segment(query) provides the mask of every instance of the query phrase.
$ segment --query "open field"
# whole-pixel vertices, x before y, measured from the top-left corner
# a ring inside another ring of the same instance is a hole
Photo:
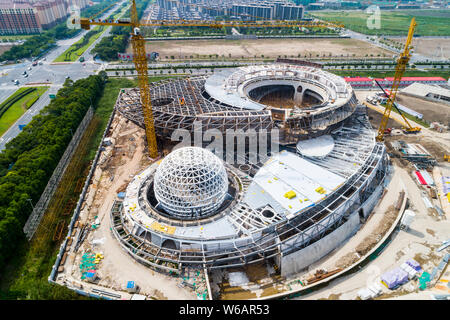
[[[107,28],[101,27],[96,27],[91,30],[96,31],[97,31],[97,33],[90,37],[88,42],[77,50],[76,51],[72,51],[73,49],[77,47],[77,44],[79,44],[83,42],[84,37],[70,47],[53,61],[54,62],[63,62],[68,61],[73,62],[77,60],[92,44],[95,40],[97,40],[100,36],[106,29]],[[67,61],[66,59],[66,54],[72,50],[68,59]]]
[[[311,13],[311,15],[321,19],[343,23],[345,27],[354,31],[372,35],[378,34],[387,35],[407,35],[411,19],[414,15],[418,24],[414,35],[429,36],[450,36],[450,24],[448,23],[450,16],[450,10],[409,10],[395,11],[381,10],[381,29],[368,29],[367,24],[368,18],[374,14],[369,14],[362,10],[346,11],[340,11],[318,12]]]
[[[431,59],[450,59],[450,38],[422,38],[414,38],[412,44],[414,47],[416,53],[429,57]],[[401,43],[405,43],[405,38],[393,38],[391,39]]]
[[[33,91],[14,103],[13,105],[9,107],[7,111],[0,117],[0,136],[4,134],[8,130],[11,125],[15,123],[38,98],[47,91],[48,87],[40,86],[42,87],[36,87],[37,90]],[[19,89],[4,102],[5,103],[30,87],[25,87]]]
[[[399,93],[396,97],[396,102],[401,104],[424,115],[423,119],[429,122],[437,121],[446,125],[450,122],[450,106],[445,104],[430,101],[416,97],[406,95]],[[359,90],[355,93],[360,102],[365,101],[365,97],[369,95],[373,95],[376,91],[365,91]],[[382,115],[372,109],[368,109],[370,116],[374,118],[374,122],[378,128]],[[390,119],[387,127],[397,128],[401,127],[398,122]],[[419,121],[412,116],[406,114],[408,119],[416,122],[422,125],[426,125]],[[398,113],[393,107],[392,113]],[[413,126],[415,124],[410,122]]]
[[[270,58],[285,57],[295,57],[302,56],[313,57],[327,55],[337,56],[364,57],[371,54],[375,57],[381,55],[391,56],[392,53],[362,41],[351,39],[265,39],[261,40],[207,40],[153,41],[146,44],[146,48],[147,52],[157,51],[162,59],[173,56],[177,57],[181,56],[185,57],[201,55],[205,56],[218,54],[217,55],[226,57],[239,58],[245,57],[249,58],[258,57]],[[131,47],[128,47],[127,52],[132,52]]]

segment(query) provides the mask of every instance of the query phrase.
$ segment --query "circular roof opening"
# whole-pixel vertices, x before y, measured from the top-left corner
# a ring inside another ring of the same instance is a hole
[[[175,100],[172,98],[168,97],[166,98],[158,98],[150,101],[153,106],[162,106],[167,105],[173,102]]]

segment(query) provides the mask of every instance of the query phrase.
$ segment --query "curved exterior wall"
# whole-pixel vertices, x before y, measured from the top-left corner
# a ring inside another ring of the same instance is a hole
[[[281,129],[280,137],[281,143],[291,143],[300,138],[304,138],[311,134],[323,132],[348,118],[355,110],[357,103],[353,90],[342,78],[322,70],[313,67],[281,64],[244,67],[219,72],[209,77],[203,76],[171,80],[166,80],[150,85],[150,95],[153,99],[152,107],[156,132],[162,138],[170,137],[176,129],[186,129],[193,134],[194,128],[194,122],[199,122],[202,130],[217,129],[224,134],[226,129],[243,130],[255,129],[257,131],[264,129],[268,131],[274,128]],[[315,95],[323,100],[321,104],[306,108],[291,109],[281,109],[271,108],[252,100],[248,95],[249,91],[266,83],[275,84],[303,85],[303,93],[308,89]],[[123,89],[119,95],[116,105],[117,110],[123,115],[143,127],[144,122],[138,89]],[[169,99],[170,102],[162,105],[157,102]]]
[[[252,178],[235,168],[229,168],[238,184],[242,186],[242,191],[237,193],[232,204],[217,216],[206,220],[199,220],[195,226],[187,224],[160,219],[150,206],[145,203],[145,186],[149,181],[156,166],[150,168],[136,178],[137,184],[130,183],[120,216],[120,226],[128,231],[128,237],[132,236],[145,245],[139,246],[142,250],[128,244],[133,253],[144,255],[150,261],[169,264],[174,268],[180,268],[184,265],[200,265],[211,269],[245,265],[270,258],[274,258],[287,266],[289,256],[319,241],[326,236],[342,230],[341,226],[346,224],[350,217],[362,207],[366,208],[377,202],[371,197],[383,180],[388,161],[384,145],[375,142],[375,133],[367,127],[369,123],[363,107],[359,109],[353,116],[346,120],[340,132],[334,133],[334,139],[342,146],[345,141],[348,154],[336,163],[336,159],[341,150],[335,150],[329,155],[321,159],[312,159],[313,162],[345,177],[346,182],[319,204],[290,219],[284,217],[276,216],[267,224],[261,222],[264,218],[261,210],[253,210],[243,200],[243,194],[250,184]],[[217,224],[218,232],[214,234],[204,234],[201,230],[209,224]],[[140,217],[133,215],[129,208],[134,200],[139,202]],[[341,243],[332,241],[322,252],[327,252]],[[291,266],[284,270],[297,270],[301,264],[296,267]],[[126,246],[129,241],[117,237]],[[169,226],[175,229],[170,229],[162,226]]]

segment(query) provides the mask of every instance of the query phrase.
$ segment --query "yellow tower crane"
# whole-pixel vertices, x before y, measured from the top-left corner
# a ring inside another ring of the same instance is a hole
[[[134,55],[133,60],[138,76],[138,82],[140,93],[149,152],[150,158],[156,158],[158,155],[158,150],[155,132],[151,101],[148,80],[147,59],[145,49],[145,40],[140,31],[140,27],[165,26],[182,26],[180,27],[194,26],[218,28],[227,27],[249,27],[253,28],[270,27],[303,27],[307,28],[316,27],[322,28],[326,27],[337,28],[345,27],[342,24],[329,22],[317,21],[270,21],[266,20],[242,22],[243,21],[215,21],[193,20],[150,20],[145,23],[140,23],[138,18],[135,0],[131,0],[131,19],[119,19],[116,21],[86,18],[80,18],[79,23],[82,29],[89,30],[92,25],[109,26],[118,26],[131,27],[131,41]],[[77,21],[73,18],[72,23],[77,25]]]
[[[401,80],[411,56],[412,51],[411,44],[413,37],[414,31],[417,24],[413,16],[410,26],[404,49],[397,60],[396,69],[393,82],[392,87],[389,93],[387,103],[386,101],[385,109],[378,131],[377,135],[376,140],[380,142],[384,140],[384,135],[392,108],[394,106],[398,109],[395,105],[395,100]],[[421,128],[419,127],[412,127],[406,118],[400,110],[398,110],[407,125],[404,129],[406,133],[416,133],[420,132]]]

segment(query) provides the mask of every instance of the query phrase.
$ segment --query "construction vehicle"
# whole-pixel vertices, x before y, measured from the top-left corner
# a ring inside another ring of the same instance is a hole
[[[448,162],[450,162],[450,155],[445,154],[444,156],[444,160]]]
[[[375,79],[375,81],[385,94],[388,98],[385,106],[385,110],[379,127],[377,136],[376,140],[380,142],[384,140],[384,135],[392,108],[394,106],[402,117],[406,125],[403,129],[405,133],[411,134],[412,133],[419,133],[422,129],[419,127],[412,127],[402,112],[398,108],[395,102],[396,95],[403,75],[405,71],[410,58],[413,51],[411,44],[415,28],[417,25],[413,16],[409,29],[408,36],[406,40],[405,47],[403,51],[400,55],[397,61],[396,69],[392,86],[389,95]]]
[[[149,154],[152,159],[158,157],[158,150],[152,110],[148,80],[147,57],[145,50],[145,40],[140,31],[140,27],[153,27],[157,26],[188,27],[192,26],[203,27],[221,28],[226,27],[241,27],[260,28],[269,27],[273,28],[286,27],[303,27],[310,28],[314,27],[325,28],[340,28],[344,27],[342,24],[330,22],[318,21],[272,21],[268,20],[254,21],[215,21],[193,20],[147,20],[147,23],[140,23],[138,18],[135,0],[131,0],[131,19],[106,20],[98,19],[93,19],[101,13],[101,12],[89,18],[72,19],[72,24],[79,24],[82,29],[89,30],[91,26],[114,26],[131,27],[131,42],[133,50],[133,60],[138,76],[138,84],[141,96],[141,101],[144,117],[144,121],[148,146]],[[116,4],[114,3],[102,11],[105,11]]]

